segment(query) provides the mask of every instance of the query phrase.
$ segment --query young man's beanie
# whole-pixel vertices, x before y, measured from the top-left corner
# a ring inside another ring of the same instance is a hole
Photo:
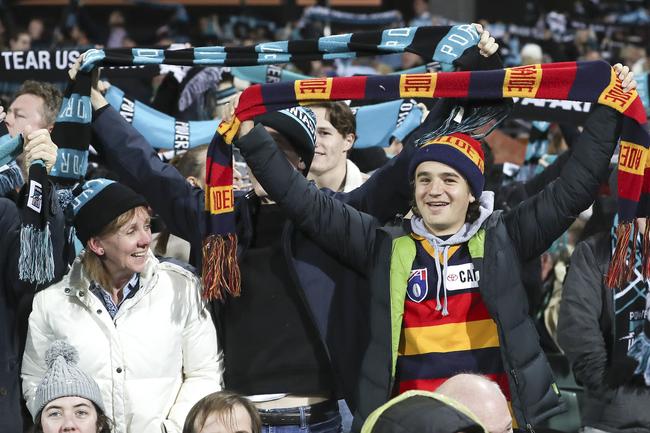
[[[411,159],[409,167],[409,179],[413,180],[416,169],[422,162],[431,161],[436,161],[447,165],[455,169],[465,177],[475,198],[479,198],[482,193],[484,185],[484,154],[480,142],[465,134],[459,133],[453,133],[451,134],[437,137],[426,142],[418,149]]]
[[[254,121],[263,125],[274,129],[284,136],[295,150],[305,164],[306,168],[303,172],[306,175],[313,159],[316,137],[316,117],[312,110],[306,107],[293,107],[288,109],[266,113],[256,117]]]
[[[46,352],[45,361],[48,369],[36,390],[34,403],[36,410],[34,414],[34,420],[49,402],[62,397],[80,397],[92,401],[102,412],[106,412],[100,390],[96,382],[76,365],[79,358],[77,350],[63,340],[55,340]]]
[[[107,179],[100,178],[88,180],[73,191],[75,197],[72,203],[74,214],[73,224],[75,228],[77,236],[84,246],[91,237],[99,234],[106,225],[125,212],[140,206],[147,206],[146,200],[128,187],[120,183]]]

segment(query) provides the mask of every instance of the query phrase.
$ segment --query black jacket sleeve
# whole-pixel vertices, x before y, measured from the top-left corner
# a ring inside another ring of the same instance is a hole
[[[379,223],[374,217],[359,211],[335,198],[330,194],[320,190],[292,167],[263,126],[258,124],[253,130],[236,142],[253,174],[268,194],[270,198],[277,202],[297,226],[327,251],[362,273],[366,274]]]
[[[571,264],[565,280],[559,314],[558,333],[558,341],[571,363],[576,379],[590,390],[597,390],[604,386],[608,355],[606,341],[601,328],[601,316],[605,307],[603,300],[603,291],[607,290],[603,284],[606,265],[598,257],[598,253],[595,248],[607,247],[606,239],[602,242],[594,243],[594,239],[608,234],[601,234],[578,244],[571,258]]]
[[[200,245],[202,221],[204,217],[204,193],[200,188],[191,186],[175,167],[161,161],[152,147],[138,131],[122,118],[116,110],[110,106],[97,113],[92,125],[93,133],[93,145],[102,156],[109,169],[117,173],[121,181],[146,198],[149,204],[162,218],[171,233],[189,242],[194,246]]]
[[[591,113],[570,157],[564,166],[559,177],[537,194],[529,198],[504,215],[509,234],[518,252],[520,260],[524,262],[540,254],[569,227],[576,217],[592,203],[595,198],[600,183],[606,178],[608,165],[620,134],[621,115],[613,109],[599,105]]]
[[[2,274],[2,285],[5,289],[5,296],[11,305],[17,305],[18,301],[23,294],[21,289],[27,286],[26,284],[21,284],[18,275],[18,258],[20,251],[20,231],[21,223],[18,210],[14,202],[5,198],[0,198],[0,244],[3,248],[0,252],[0,267]]]

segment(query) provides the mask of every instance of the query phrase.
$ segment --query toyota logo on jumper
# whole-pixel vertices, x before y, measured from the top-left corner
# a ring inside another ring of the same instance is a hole
[[[459,278],[457,274],[451,274],[447,276],[447,280],[450,281],[455,281],[459,279],[457,278]]]

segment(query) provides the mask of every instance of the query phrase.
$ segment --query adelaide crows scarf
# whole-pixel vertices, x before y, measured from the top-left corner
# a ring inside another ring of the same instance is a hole
[[[252,86],[242,94],[234,119],[230,122],[221,124],[208,152],[206,202],[209,224],[203,259],[209,256],[211,269],[204,267],[204,288],[208,297],[219,297],[222,290],[235,294],[239,291],[239,277],[236,261],[234,234],[235,230],[232,184],[231,149],[227,144],[232,142],[241,122],[261,114],[315,101],[358,99],[382,101],[404,98],[466,98],[491,100],[514,97],[560,99],[595,102],[610,106],[624,114],[619,165],[619,208],[623,223],[619,227],[619,245],[608,274],[608,284],[614,288],[616,282],[630,277],[630,267],[626,265],[627,240],[632,236],[632,220],[638,215],[647,214],[646,193],[650,191],[650,176],[644,176],[649,142],[645,112],[636,92],[624,93],[612,68],[604,62],[568,62],[555,64],[535,65],[491,71],[433,73],[362,77],[322,78]],[[89,70],[98,65],[180,64],[185,65],[238,66],[283,63],[299,60],[349,58],[409,51],[419,55],[426,61],[435,61],[448,65],[460,63],[472,47],[477,54],[476,45],[479,39],[472,25],[459,25],[451,27],[415,27],[331,36],[312,40],[271,42],[247,47],[206,47],[172,51],[156,49],[91,50],[86,55],[81,70]],[[216,238],[222,239],[220,243],[210,242]],[[215,246],[221,253],[213,255]]]
[[[296,60],[328,60],[338,58],[350,59],[363,56],[410,52],[420,55],[427,62],[433,61],[451,68],[473,55],[478,56],[477,44],[479,37],[474,27],[468,24],[448,27],[411,27],[332,36],[311,40],[284,41],[264,43],[245,47],[202,47],[180,50],[140,49],[89,50],[85,55],[81,70],[87,72],[98,66],[147,65],[162,64],[220,66],[247,66],[286,63]],[[208,153],[206,200],[206,210],[209,215],[206,229],[209,234],[204,242],[203,255],[204,297],[220,299],[225,291],[236,296],[239,292],[239,271],[236,261],[236,244],[233,195],[232,190],[232,147],[225,144],[217,133],[213,140]]]
[[[218,130],[227,144],[232,142],[242,121],[251,119],[266,112],[323,100],[385,100],[401,98],[454,98],[495,99],[517,97],[559,99],[596,102],[610,107],[624,114],[620,143],[621,148],[618,169],[619,214],[622,221],[617,230],[618,242],[607,277],[608,287],[619,287],[631,278],[634,271],[634,252],[628,252],[628,240],[637,233],[634,217],[649,215],[650,167],[646,167],[650,138],[648,134],[645,110],[636,91],[626,93],[622,91],[621,83],[612,67],[601,61],[591,62],[569,62],[532,65],[489,71],[481,71],[380,76],[311,79],[294,82],[252,86],[243,92],[233,119],[220,125]],[[644,232],[644,274],[650,274],[648,259],[650,251],[650,224]],[[423,136],[421,140],[427,140],[440,133],[434,132]]]

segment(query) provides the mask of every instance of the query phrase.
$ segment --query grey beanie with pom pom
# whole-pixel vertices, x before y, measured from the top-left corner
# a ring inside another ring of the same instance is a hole
[[[90,400],[103,412],[105,412],[100,390],[96,382],[76,365],[79,359],[77,349],[62,340],[56,340],[47,351],[45,359],[48,369],[37,388],[35,396],[35,406],[37,410],[34,416],[34,420],[49,402],[62,397],[76,396]]]

